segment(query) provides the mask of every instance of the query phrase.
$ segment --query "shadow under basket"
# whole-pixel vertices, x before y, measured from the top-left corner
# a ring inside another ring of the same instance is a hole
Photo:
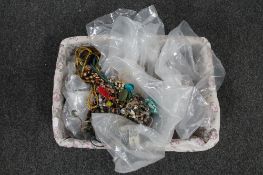
[[[73,138],[70,138],[67,134],[62,117],[63,106],[65,101],[64,97],[61,91],[63,84],[65,74],[66,64],[66,60],[73,56],[72,54],[76,47],[83,45],[88,45],[94,42],[104,44],[110,41],[107,36],[98,36],[94,37],[86,36],[76,36],[74,37],[66,38],[60,44],[55,73],[54,80],[53,98],[52,113],[52,121],[53,127],[54,137],[58,145],[64,147],[84,148],[93,149],[105,149],[105,147],[97,146],[93,145],[89,140],[81,140]],[[214,81],[212,80],[209,84],[208,93],[204,97],[211,107],[212,113],[210,129],[206,134],[206,139],[201,136],[203,132],[203,128],[199,128],[193,135],[190,139],[185,140],[176,138],[176,134],[169,144],[166,147],[166,151],[186,152],[203,151],[207,150],[215,146],[219,140],[220,118],[220,109],[217,97],[217,94]],[[204,45],[208,48],[205,55],[205,60],[210,66],[212,61],[212,52],[210,44],[205,38],[201,37],[187,37],[193,46]],[[166,37],[160,35],[160,42],[166,42]]]

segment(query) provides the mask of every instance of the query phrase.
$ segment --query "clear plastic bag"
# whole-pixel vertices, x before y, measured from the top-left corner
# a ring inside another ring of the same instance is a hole
[[[148,30],[152,30],[153,32],[152,33],[164,34],[164,26],[160,18],[159,18],[155,8],[153,5],[152,5],[147,8],[143,9],[139,12],[138,13],[135,11],[127,9],[118,9],[115,11],[111,13],[98,18],[91,22],[86,25],[87,33],[89,36],[98,35],[109,35],[112,29],[113,25],[118,17],[127,17],[144,25],[148,25]],[[152,27],[155,26],[157,27]]]
[[[176,82],[182,85],[186,84],[196,88],[191,99],[192,104],[190,104],[188,110],[190,115],[185,115],[181,122],[176,127],[177,134],[183,139],[187,139],[202,125],[205,120],[208,121],[212,113],[208,105],[200,93],[204,93],[209,88],[213,87],[217,89],[221,86],[225,73],[224,69],[220,61],[216,58],[211,49],[209,42],[205,38],[201,38],[196,35],[186,21],[182,21],[180,25],[170,32],[160,54],[160,56],[156,65],[156,73],[161,79]],[[199,110],[195,113],[190,112],[194,110],[194,109]],[[210,83],[216,83],[213,85]]]
[[[72,62],[68,62],[67,68],[68,68],[66,72],[65,72],[67,75],[65,79],[64,86],[62,89],[62,92],[66,100],[66,101],[63,108],[63,118],[62,118],[65,125],[65,127],[69,132],[69,134],[76,138],[82,138],[84,137],[82,132],[81,131],[82,125],[85,120],[86,120],[87,116],[88,110],[86,106],[87,97],[89,94],[89,85],[82,81],[80,77],[75,74],[75,67],[73,63]]]
[[[185,116],[188,110],[188,106],[192,103],[191,98],[192,93],[202,99],[201,95],[198,96],[196,90],[194,94],[193,92],[194,88],[190,86],[179,86],[175,83],[171,81],[164,81],[154,78],[145,72],[140,66],[133,64],[129,64],[123,59],[114,57],[112,58],[108,58],[104,65],[109,67],[110,70],[114,69],[118,74],[120,79],[127,81],[135,85],[135,91],[145,97],[151,97],[155,102],[158,106],[159,112],[159,116],[155,117],[155,121],[153,123],[153,128],[157,130],[166,141],[168,143],[171,139],[173,134],[174,128]],[[189,113],[193,113],[195,111],[189,111]]]
[[[156,35],[164,35],[164,26],[156,11],[155,7],[153,5],[146,8],[137,13],[132,10],[123,9],[119,9],[114,12],[104,16],[100,17],[86,25],[87,33],[90,36],[105,36],[105,35],[110,37],[110,42],[107,46],[109,47],[103,49],[105,54],[107,57],[116,56],[129,60],[140,65],[145,68],[148,73],[153,74],[154,72],[154,63],[158,57],[161,46]],[[104,58],[100,59],[104,61]]]
[[[109,152],[112,156],[115,163],[115,171],[123,173],[131,172],[148,165],[161,159],[165,156],[164,145],[166,143],[157,132],[153,129],[140,124],[140,125],[135,123],[130,120],[118,115],[107,113],[92,113],[92,124],[95,130],[96,136],[98,139],[104,143],[107,143],[107,148]]]
[[[108,76],[115,76],[125,82],[132,83],[135,87],[135,92],[141,95],[145,98],[152,97],[158,108],[158,115],[154,116],[151,128],[137,124],[121,116],[107,113],[92,113],[92,125],[95,131],[96,136],[106,147],[114,159],[116,172],[124,173],[134,171],[163,158],[165,153],[165,148],[171,140],[175,129],[181,139],[188,139],[200,126],[209,128],[210,117],[212,112],[203,95],[210,90],[217,90],[222,83],[225,73],[224,68],[214,54],[208,41],[204,38],[198,37],[192,30],[188,24],[184,21],[176,28],[170,32],[168,36],[164,36],[164,27],[162,22],[159,18],[154,6],[151,6],[142,10],[138,13],[132,10],[120,9],[108,15],[101,17],[86,25],[88,35],[90,36],[90,44],[96,47],[101,53],[100,64],[104,73]],[[73,135],[77,137],[81,126],[72,113],[74,109],[81,120],[85,120],[85,116],[87,111],[85,101],[87,97],[89,87],[79,82],[78,78],[74,77],[74,68],[70,67],[71,63],[69,61],[68,74],[64,88],[63,93],[66,98],[66,102],[64,107],[65,123],[66,127]],[[96,40],[91,39],[96,36],[102,38],[106,36],[109,40],[102,45]],[[83,93],[86,92],[86,97]]]
[[[177,124],[181,119],[181,123],[176,126],[177,134],[183,139],[188,139],[193,133],[204,121],[205,117],[209,118],[211,114],[209,107],[199,91],[204,91],[203,86],[210,87],[203,82],[208,82],[215,77],[224,77],[224,71],[221,66],[218,70],[222,70],[218,75],[214,75],[212,66],[206,68],[204,64],[208,56],[204,55],[209,53],[206,48],[210,47],[209,43],[203,38],[196,37],[187,23],[183,21],[180,25],[169,34],[163,47],[156,37],[152,39],[154,44],[149,45],[145,44],[139,45],[140,41],[152,34],[146,32],[142,32],[142,27],[136,22],[126,17],[118,17],[115,22],[112,29],[111,36],[114,36],[114,40],[110,44],[109,55],[103,65],[103,69],[105,70],[114,68],[121,75],[121,79],[135,83],[139,88],[144,88],[144,92],[155,100],[157,104],[161,101],[167,104],[159,104],[162,109],[166,109],[166,115],[174,116],[169,118],[178,118],[173,120],[167,120],[167,125],[172,124]],[[141,60],[148,61],[141,49],[149,53],[153,53],[161,50],[159,57],[159,51],[155,56],[147,66],[152,67],[151,71],[141,64]],[[165,126],[162,130],[169,139],[173,132],[172,127]],[[165,86],[172,87],[168,91]],[[139,70],[138,65],[145,70]],[[141,33],[140,38],[137,37],[138,33]],[[157,75],[160,79],[153,79]],[[218,59],[214,58],[215,62],[218,62]],[[217,81],[218,87],[221,83]],[[169,100],[171,96],[176,97]],[[120,38],[117,42],[115,38]],[[179,108],[178,103],[182,104]],[[129,76],[124,78],[124,75]],[[182,92],[182,89],[187,90]],[[174,110],[173,112],[168,110]]]

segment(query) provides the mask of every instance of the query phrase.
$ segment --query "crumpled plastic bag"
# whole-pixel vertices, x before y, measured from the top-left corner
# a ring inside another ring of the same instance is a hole
[[[113,157],[115,164],[115,171],[122,173],[131,172],[155,162],[163,158],[165,154],[165,148],[171,140],[175,129],[181,139],[188,139],[193,133],[197,129],[201,126],[205,126],[205,121],[209,121],[211,114],[209,105],[204,98],[202,94],[211,89],[217,90],[220,86],[223,80],[225,73],[224,68],[211,50],[209,42],[204,38],[199,37],[195,34],[187,23],[183,21],[179,26],[170,32],[168,36],[164,36],[164,26],[157,13],[153,5],[137,13],[133,10],[119,9],[112,13],[99,18],[86,25],[87,32],[90,37],[90,43],[96,47],[102,54],[100,61],[101,66],[106,75],[110,76],[114,75],[125,82],[133,83],[135,86],[135,92],[146,98],[150,96],[156,103],[158,108],[159,114],[153,117],[152,128],[137,124],[121,116],[115,114],[95,113],[92,114],[92,125],[95,131],[96,137],[102,142]],[[78,82],[77,78],[73,75],[69,73],[65,84],[63,93],[66,98],[64,109],[66,127],[77,137],[81,126],[77,122],[69,111],[76,110],[77,113],[81,120],[85,120],[86,107],[82,109],[85,97],[80,89],[89,90],[83,84]],[[108,41],[101,45],[91,38],[95,37],[104,37],[108,37]]]
[[[107,113],[92,113],[92,124],[96,133],[96,137],[102,142],[107,144],[107,148],[109,152],[112,156],[115,163],[115,171],[123,173],[131,172],[148,165],[159,160],[165,156],[165,153],[163,145],[166,143],[161,137],[158,132],[151,128],[141,125],[135,123],[128,119],[115,114]]]
[[[74,63],[70,62],[67,66],[67,72],[65,72],[67,75],[65,79],[64,86],[62,89],[62,92],[66,100],[63,109],[63,118],[62,118],[66,129],[69,131],[69,135],[79,139],[84,138],[83,134],[81,131],[82,125],[85,120],[86,120],[87,116],[88,110],[86,106],[86,100],[89,93],[89,85],[82,81],[80,77],[79,76],[75,74],[75,68]]]

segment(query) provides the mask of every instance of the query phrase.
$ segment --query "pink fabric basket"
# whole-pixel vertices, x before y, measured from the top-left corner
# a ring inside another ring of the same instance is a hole
[[[87,36],[76,36],[74,37],[66,38],[60,44],[55,73],[54,80],[53,98],[52,113],[52,121],[53,127],[54,137],[56,141],[59,146],[68,147],[82,148],[95,149],[105,149],[105,147],[97,147],[93,145],[90,141],[86,140],[82,140],[70,138],[66,135],[64,124],[61,118],[64,100],[61,90],[63,85],[65,68],[66,68],[66,59],[70,57],[73,50],[78,46],[90,44],[91,37]],[[209,93],[204,96],[209,103],[213,112],[213,115],[211,121],[211,129],[209,133],[209,139],[206,143],[202,138],[194,137],[187,140],[173,139],[166,147],[166,151],[187,152],[202,151],[207,150],[211,148],[216,145],[219,140],[220,118],[220,109],[217,97],[217,93],[215,89],[215,83],[214,79],[211,79],[209,85]],[[194,44],[205,44],[207,48],[204,54],[206,62],[206,67],[212,69],[212,55],[210,43],[205,38],[201,37],[189,37],[189,40]],[[92,37],[92,41],[100,42],[105,43],[110,39],[106,36]],[[166,37],[160,35],[160,42],[165,42]]]

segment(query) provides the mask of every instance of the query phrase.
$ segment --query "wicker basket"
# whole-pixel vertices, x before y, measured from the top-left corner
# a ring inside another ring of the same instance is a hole
[[[54,79],[53,100],[52,111],[52,119],[54,136],[56,141],[59,146],[68,147],[82,148],[97,149],[106,149],[103,147],[97,147],[93,145],[90,141],[86,140],[82,140],[71,138],[66,134],[64,124],[61,118],[63,106],[64,101],[65,101],[61,91],[63,84],[65,74],[66,64],[66,60],[73,57],[74,49],[79,46],[91,44],[91,39],[93,43],[94,42],[104,44],[110,40],[107,36],[99,36],[94,37],[84,36],[77,36],[64,39],[60,45],[56,66],[55,74]],[[199,151],[203,151],[212,148],[219,140],[220,118],[220,109],[217,97],[217,93],[215,89],[215,80],[211,79],[209,82],[209,89],[208,93],[204,96],[210,105],[213,112],[212,120],[211,125],[211,129],[208,135],[209,139],[206,143],[202,138],[194,137],[187,140],[176,139],[172,139],[171,143],[166,147],[166,151],[188,152]],[[204,45],[207,46],[203,55],[205,59],[205,64],[204,68],[213,70],[212,57],[212,52],[210,44],[205,38],[201,37],[189,37],[189,41],[190,41],[193,47],[200,45]],[[160,36],[160,42],[164,43],[166,40],[166,36]]]

